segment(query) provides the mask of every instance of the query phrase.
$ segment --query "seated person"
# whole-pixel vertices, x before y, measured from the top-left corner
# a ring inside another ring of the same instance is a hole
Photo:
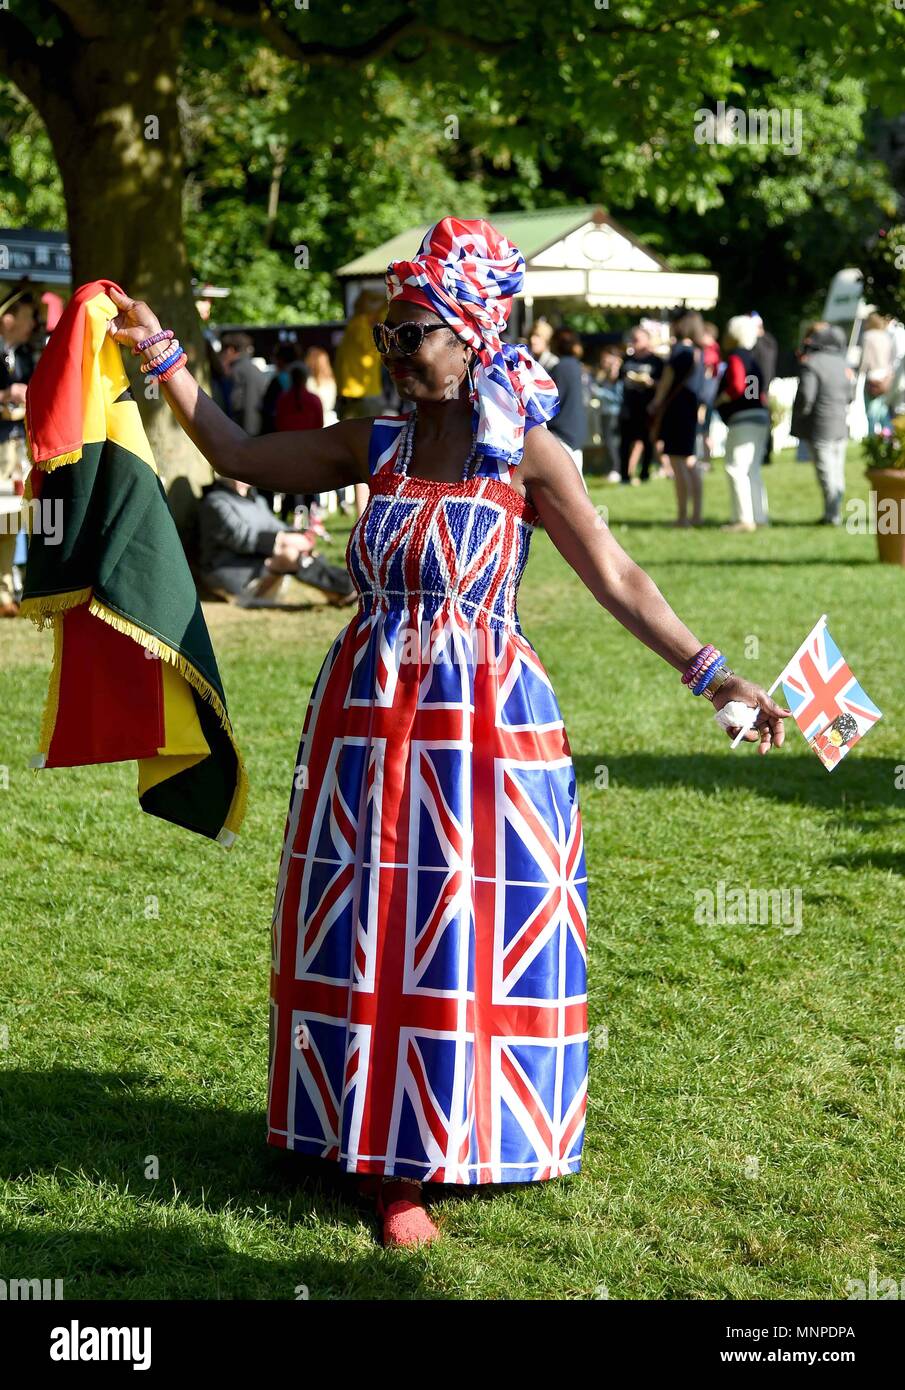
[[[357,593],[346,570],[325,562],[314,554],[316,538],[309,533],[295,531],[276,517],[264,499],[247,483],[219,476],[214,483],[204,489],[200,506],[200,577],[211,590],[242,597],[262,597],[277,588],[286,574],[320,590],[333,602],[346,603],[356,600]]]

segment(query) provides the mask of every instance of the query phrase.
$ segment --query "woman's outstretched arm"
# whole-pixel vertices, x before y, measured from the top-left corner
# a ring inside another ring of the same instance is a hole
[[[228,417],[204,391],[186,367],[181,369],[160,388],[182,429],[218,473],[257,486],[284,492],[322,492],[368,480],[369,420],[349,420],[322,430],[281,432],[254,438]],[[110,296],[121,310],[108,329],[117,342],[131,347],[160,331],[159,319],[147,305],[111,289]],[[158,345],[141,354],[146,361],[159,351]]]
[[[703,644],[679,618],[648,574],[635,563],[614,537],[586,493],[573,461],[555,438],[546,429],[534,428],[528,432],[520,471],[545,528],[557,548],[596,598],[625,628],[679,671],[683,671]],[[764,713],[758,723],[770,725],[770,733],[751,730],[745,737],[751,741],[760,738],[762,752],[768,751],[770,736],[778,747],[784,739],[783,720],[791,711],[781,709],[761,688],[735,675],[714,695],[714,708],[720,708],[731,699],[758,706]]]

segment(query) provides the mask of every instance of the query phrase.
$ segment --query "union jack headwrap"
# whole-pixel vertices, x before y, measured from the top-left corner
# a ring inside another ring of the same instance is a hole
[[[507,323],[513,296],[523,285],[526,264],[520,251],[487,221],[446,217],[427,230],[415,260],[396,260],[388,266],[386,277],[388,302],[400,297],[435,311],[476,354],[471,397],[477,425],[477,452],[516,465],[522,458],[525,430],[552,418],[560,408],[556,385],[524,346],[503,343],[500,336]]]

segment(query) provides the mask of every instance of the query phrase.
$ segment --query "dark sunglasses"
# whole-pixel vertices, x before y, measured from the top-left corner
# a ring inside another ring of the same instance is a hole
[[[412,355],[420,349],[426,334],[447,327],[447,324],[426,325],[420,322],[410,321],[391,327],[384,323],[376,323],[372,329],[374,341],[380,355],[386,355],[394,348],[403,355]]]

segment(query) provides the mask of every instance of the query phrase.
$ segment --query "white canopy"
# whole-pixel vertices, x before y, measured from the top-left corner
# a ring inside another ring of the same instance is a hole
[[[522,251],[526,262],[525,285],[515,301],[522,303],[522,332],[537,313],[556,303],[566,315],[574,307],[664,311],[683,305],[700,310],[710,309],[718,302],[719,278],[712,273],[674,271],[667,261],[614,220],[600,207],[572,207],[530,212],[490,213],[492,223]],[[338,274],[345,284],[348,312],[361,288],[383,289],[383,275],[390,260],[414,256],[428,225],[409,229],[340,268]]]

